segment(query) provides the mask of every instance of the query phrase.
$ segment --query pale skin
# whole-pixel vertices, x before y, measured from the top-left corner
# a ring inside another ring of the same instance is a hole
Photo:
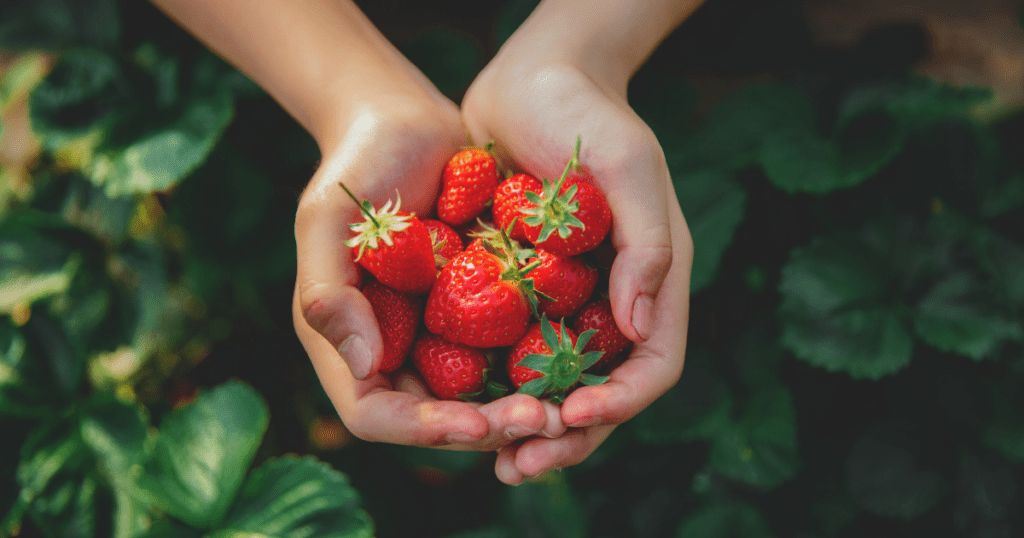
[[[323,161],[299,201],[295,229],[299,260],[292,312],[296,330],[328,395],[348,428],[364,440],[462,450],[498,451],[495,475],[508,484],[583,461],[621,423],[634,416],[676,383],[684,366],[692,242],[672,186],[662,150],[653,134],[628,106],[625,95],[629,79],[663,38],[697,7],[701,0],[593,1],[545,0],[481,73],[467,93],[461,109],[446,98],[380,34],[352,2],[339,0],[153,0],[156,5],[262,86],[318,141]],[[636,344],[628,360],[603,385],[575,390],[561,406],[515,394],[484,405],[433,399],[418,376],[407,372],[388,377],[377,372],[384,345],[370,306],[359,291],[358,273],[347,246],[348,224],[360,220],[359,209],[338,187],[338,181],[379,207],[399,189],[405,211],[431,215],[444,163],[465,143],[467,130],[475,144],[496,140],[503,157],[535,176],[558,177],[578,134],[583,138],[581,162],[606,194],[613,213],[612,241],[617,253],[610,275],[610,296],[617,325]]]

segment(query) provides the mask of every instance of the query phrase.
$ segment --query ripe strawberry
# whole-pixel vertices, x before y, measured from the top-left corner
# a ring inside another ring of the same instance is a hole
[[[467,223],[481,214],[491,201],[498,182],[497,165],[495,159],[486,149],[468,148],[457,153],[446,165],[442,177],[442,186],[437,208],[438,218],[445,223],[455,226]]]
[[[421,219],[423,223],[428,229],[432,242],[436,268],[439,270],[465,248],[462,239],[456,231],[446,224],[438,220],[432,219]]]
[[[352,248],[355,261],[367,270],[382,283],[403,293],[422,294],[429,291],[437,275],[429,231],[418,218],[400,210],[401,199],[399,195],[393,210],[390,199],[379,211],[375,209],[367,199],[360,203],[346,186],[341,185],[347,194],[359,204],[365,221],[349,225],[356,235],[345,243]]]
[[[422,315],[422,303],[373,279],[361,291],[370,303],[379,326],[384,344],[384,355],[380,368],[380,372],[391,373],[400,367],[411,349]]]
[[[587,331],[577,336],[563,325],[548,321],[544,315],[539,323],[533,323],[521,340],[511,347],[506,365],[510,379],[519,392],[540,398],[549,397],[553,403],[560,403],[577,384],[593,385],[602,383],[608,379],[583,372],[601,358],[601,352],[582,353],[584,348],[595,331]]]
[[[621,333],[616,324],[613,317],[609,299],[601,299],[587,304],[579,312],[572,327],[578,332],[593,330],[597,331],[587,344],[585,351],[600,351],[604,353],[601,359],[591,367],[590,371],[601,373],[607,372],[615,367],[623,352],[631,346],[632,342]]]
[[[553,319],[568,317],[575,313],[589,300],[598,280],[598,271],[590,267],[578,257],[560,256],[537,248],[535,257],[527,260],[527,263],[536,260],[541,263],[528,274],[534,283],[534,289],[541,298],[538,303],[538,311]]]
[[[500,183],[494,194],[492,211],[495,224],[502,229],[508,229],[512,226],[509,232],[510,238],[517,241],[526,241],[527,238],[523,223],[524,215],[520,212],[520,208],[529,207],[530,203],[525,194],[527,190],[537,193],[543,192],[543,185],[541,181],[531,175],[520,173],[512,176]]]
[[[611,211],[606,199],[597,186],[582,176],[570,176],[569,171],[581,168],[578,158],[581,140],[577,138],[573,154],[562,175],[556,182],[543,181],[543,190],[539,193],[528,190],[524,193],[529,202],[527,206],[520,208],[527,238],[536,247],[558,254],[568,256],[577,255],[593,249],[602,242],[610,229],[611,221]]]
[[[520,339],[530,323],[531,310],[535,311],[537,301],[532,281],[524,276],[537,265],[521,267],[506,235],[503,248],[499,249],[488,242],[483,243],[485,250],[468,249],[454,258],[442,269],[428,298],[424,316],[428,330],[450,341],[481,348],[508,346]]]
[[[449,342],[434,334],[425,333],[413,345],[412,356],[413,364],[421,374],[433,393],[440,399],[453,400],[458,399],[469,400],[480,394],[485,389],[486,375],[489,365],[485,352],[477,348]]]

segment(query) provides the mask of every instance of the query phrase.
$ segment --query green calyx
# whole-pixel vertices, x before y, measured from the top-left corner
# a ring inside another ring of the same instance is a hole
[[[523,248],[508,236],[517,219],[513,219],[506,230],[491,227],[481,223],[484,229],[475,235],[482,238],[482,244],[485,250],[501,260],[506,269],[500,274],[500,279],[514,282],[526,297],[534,317],[539,317],[538,306],[539,298],[551,300],[548,296],[536,290],[533,279],[526,276],[542,263],[538,260],[527,263],[526,261],[537,256],[536,250]]]
[[[572,232],[572,228],[585,229],[585,225],[574,215],[579,209],[579,204],[574,198],[578,187],[574,185],[559,195],[565,181],[571,171],[578,170],[582,168],[579,158],[581,139],[578,135],[573,153],[561,175],[557,181],[552,182],[546,178],[542,178],[543,191],[541,195],[531,191],[523,193],[532,206],[520,208],[520,212],[524,214],[524,223],[530,226],[540,226],[541,230],[536,243],[545,242],[555,231],[563,239],[568,238]]]
[[[564,322],[559,323],[560,333],[556,331],[544,314],[541,318],[541,332],[545,343],[552,352],[548,354],[529,354],[516,364],[543,373],[543,377],[525,383],[517,392],[540,398],[548,398],[554,403],[561,403],[572,389],[579,384],[590,385],[602,384],[609,379],[605,376],[599,376],[583,373],[599,361],[604,352],[598,351],[583,353],[582,351],[591,338],[597,331],[592,329],[579,334],[574,345],[568,335]]]
[[[392,232],[398,232],[407,229],[411,224],[412,215],[399,215],[401,201],[400,194],[396,191],[396,201],[394,209],[390,208],[392,203],[390,199],[380,210],[376,210],[368,200],[359,201],[351,191],[343,183],[338,183],[351,199],[356,202],[365,218],[363,222],[348,225],[355,235],[344,243],[350,247],[358,247],[357,261],[362,258],[366,248],[377,249],[381,242],[389,246],[393,245]]]

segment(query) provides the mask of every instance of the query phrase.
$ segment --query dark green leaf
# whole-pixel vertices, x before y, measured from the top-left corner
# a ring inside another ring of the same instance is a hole
[[[847,460],[847,484],[854,497],[867,509],[875,514],[909,521],[931,510],[946,494],[948,485],[941,475],[922,461],[923,450],[918,441],[909,435],[906,425],[890,423],[861,438],[854,446]]]
[[[680,206],[686,218],[694,244],[694,253],[690,287],[691,293],[696,293],[710,284],[717,273],[719,264],[723,254],[732,241],[736,229],[743,220],[747,200],[746,193],[730,173],[722,172],[697,172],[699,173],[676,175],[673,180]]]
[[[237,382],[229,382],[214,389],[201,393],[194,402],[171,413],[162,421],[152,460],[145,465],[144,472],[138,479],[138,485],[144,492],[149,503],[197,528],[208,528],[220,522],[231,505],[260,443],[268,423],[268,411],[261,397],[250,386]]]
[[[1001,389],[994,392],[993,399],[995,414],[991,422],[983,427],[981,439],[986,446],[998,452],[1006,459],[1019,465],[1024,465],[1024,395],[1015,387],[1009,390]]]
[[[885,262],[875,250],[858,241],[837,237],[826,240],[820,239],[809,246],[795,249],[782,271],[779,287],[783,299],[779,311],[782,321],[782,343],[801,359],[830,371],[844,371],[855,377],[876,379],[896,372],[908,365],[911,358],[912,338],[898,310],[889,305],[885,295],[889,282],[883,270]]]
[[[448,27],[438,26],[425,30],[400,47],[402,51],[435,85],[443,93],[451,97],[457,96],[467,89],[483,65],[483,56],[479,46],[471,36]]]
[[[961,457],[956,505],[953,514],[954,521],[960,530],[971,536],[1012,536],[1011,516],[1019,505],[1013,473],[1013,468],[997,458],[984,454],[968,454]]]
[[[795,407],[788,389],[782,385],[770,385],[756,390],[751,397],[742,417],[714,434],[710,456],[710,466],[727,477],[758,487],[768,489],[776,487],[793,476],[799,467],[799,456],[797,450]]]
[[[879,111],[884,111],[908,125],[916,127],[926,125],[936,120],[965,113],[970,107],[984,102],[990,98],[990,91],[980,88],[957,88],[923,76],[915,76],[899,80],[886,80],[856,88],[849,92],[841,105],[837,119],[837,126],[841,128],[864,115]]]
[[[113,483],[121,489],[125,489],[131,486],[132,467],[145,462],[152,450],[151,442],[148,442],[149,434],[149,421],[145,408],[104,397],[95,397],[89,408],[84,411],[81,421],[81,436],[92,450]]]
[[[536,480],[526,482],[515,488],[507,488],[504,500],[505,521],[516,530],[515,536],[557,536],[561,538],[581,538],[587,535],[587,519],[584,507],[571,488],[564,475],[558,472],[551,472]]]
[[[38,48],[55,49],[77,45],[108,47],[115,45],[119,39],[121,28],[120,11],[116,0],[6,0],[0,11],[0,49],[19,49]]]
[[[993,356],[1006,340],[1020,341],[1024,336],[1024,326],[1020,317],[999,309],[996,299],[988,295],[974,276],[962,271],[950,275],[929,291],[918,305],[914,319],[914,325],[918,335],[926,341],[941,350],[959,353],[977,360]]]
[[[767,139],[791,133],[806,133],[814,131],[814,114],[809,99],[789,84],[778,82],[769,82],[750,85],[726,97],[711,110],[701,128],[678,150],[666,155],[670,169],[677,176],[692,170],[741,168],[754,162]]]
[[[1002,296],[1006,303],[1020,307],[1024,307],[1024,251],[1024,246],[1018,244],[998,236],[993,233],[981,233],[978,238],[981,263],[985,270],[994,277],[998,287],[998,294]]]
[[[111,197],[165,190],[176,184],[204,162],[230,122],[235,112],[231,93],[222,89],[200,94],[192,94],[185,103],[182,112],[168,124],[157,126],[125,146],[105,147],[98,151],[89,166],[88,175],[92,182],[103,187],[106,194]]]
[[[278,538],[303,538],[309,536],[328,538],[369,538],[373,536],[373,525],[369,516],[360,506],[360,497],[344,475],[311,457],[301,458],[286,457],[269,461],[253,471],[247,479],[230,513],[219,530],[210,536],[234,536],[238,533],[257,533]]]
[[[28,512],[34,523],[41,528],[46,536],[57,538],[90,538],[101,535],[98,530],[109,526],[105,520],[109,515],[101,499],[107,492],[101,488],[99,479],[95,472],[84,474],[80,473],[60,474],[51,481],[44,492],[37,497]]]
[[[93,49],[77,49],[63,53],[58,62],[44,80],[35,89],[31,95],[30,104],[33,130],[45,137],[68,137],[84,134],[90,130],[103,127],[111,121],[126,97],[126,89],[121,66],[112,56]]]
[[[694,514],[687,516],[680,525],[676,533],[676,538],[769,538],[774,536],[763,516],[757,508],[746,503],[725,501],[707,505]]]

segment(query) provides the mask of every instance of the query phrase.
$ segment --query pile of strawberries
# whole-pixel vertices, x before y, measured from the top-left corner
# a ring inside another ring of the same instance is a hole
[[[582,175],[579,138],[562,175],[555,182],[521,173],[500,179],[498,163],[488,148],[467,148],[455,154],[444,169],[436,219],[421,218],[400,210],[401,198],[376,210],[368,200],[360,203],[364,221],[350,225],[354,235],[347,243],[357,262],[373,276],[361,290],[372,306],[385,343],[381,372],[392,373],[404,364],[407,356],[435,395],[443,399],[483,400],[501,397],[514,386],[519,392],[559,402],[577,386],[604,383],[607,374],[625,358],[631,343],[616,327],[607,296],[607,266],[597,253],[610,250],[605,240],[611,225],[611,211],[603,194],[589,178]]]

